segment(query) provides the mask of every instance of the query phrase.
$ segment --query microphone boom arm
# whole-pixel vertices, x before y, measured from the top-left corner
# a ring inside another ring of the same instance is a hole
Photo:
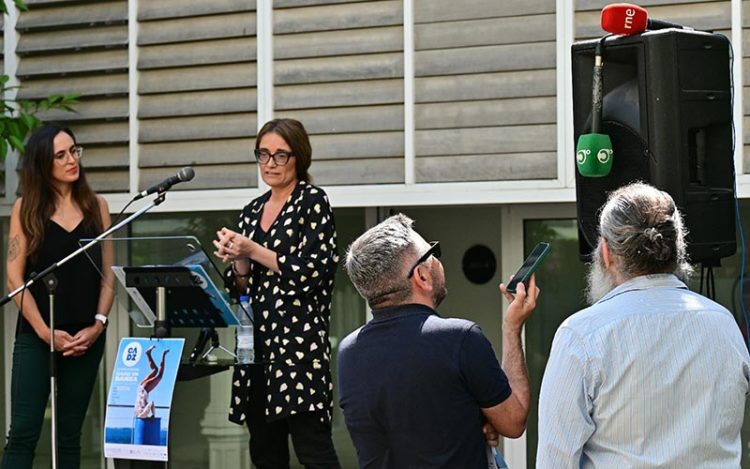
[[[165,199],[165,193],[162,192],[148,205],[142,208],[117,224],[112,226],[95,238],[90,241],[85,245],[70,254],[64,258],[52,264],[32,277],[22,285],[6,295],[0,301],[0,307],[6,304],[15,296],[22,291],[32,286],[37,280],[47,275],[74,258],[97,244],[103,239],[139,217],[154,207],[161,204]]]

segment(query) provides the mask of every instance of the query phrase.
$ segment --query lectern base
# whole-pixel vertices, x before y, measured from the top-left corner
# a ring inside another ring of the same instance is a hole
[[[169,466],[167,462],[152,461],[132,460],[114,459],[114,465],[115,469],[167,469]]]

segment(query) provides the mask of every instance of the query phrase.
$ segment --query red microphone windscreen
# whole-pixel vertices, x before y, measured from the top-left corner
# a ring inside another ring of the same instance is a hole
[[[648,19],[648,12],[643,8],[636,5],[624,3],[609,4],[601,10],[601,26],[604,31],[620,35],[628,35],[642,32],[647,29]]]

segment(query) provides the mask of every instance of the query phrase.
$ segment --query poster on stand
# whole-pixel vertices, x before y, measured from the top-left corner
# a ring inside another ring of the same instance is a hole
[[[106,458],[137,460],[168,461],[169,426],[172,398],[185,339],[122,338],[120,342],[107,402],[104,437],[104,452]]]

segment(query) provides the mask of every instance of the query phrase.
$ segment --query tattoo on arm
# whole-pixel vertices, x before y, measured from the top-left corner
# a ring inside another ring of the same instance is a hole
[[[8,249],[8,258],[9,262],[13,262],[18,256],[20,251],[20,245],[19,234],[9,240]]]

